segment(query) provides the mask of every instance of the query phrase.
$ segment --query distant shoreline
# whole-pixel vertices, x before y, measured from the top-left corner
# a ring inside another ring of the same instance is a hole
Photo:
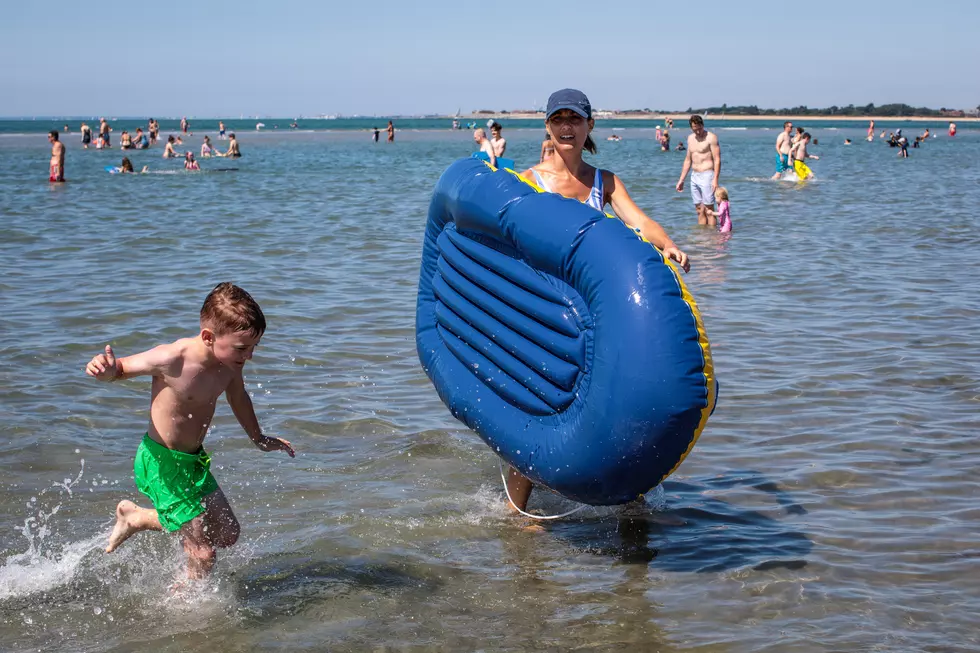
[[[710,114],[704,117],[706,122],[717,121],[792,121],[796,122],[819,121],[833,121],[866,123],[872,120],[876,122],[955,122],[967,123],[980,121],[980,117],[910,116],[846,116],[825,114],[815,115],[714,115]],[[691,114],[674,113],[664,114],[644,113],[640,114],[613,113],[608,115],[604,114],[595,116],[596,120],[653,120],[662,121],[670,116],[676,123],[686,122]],[[503,121],[509,119],[539,119],[543,121],[545,117],[543,112],[537,113],[473,114],[466,116],[445,116],[449,120],[481,120],[494,119]]]

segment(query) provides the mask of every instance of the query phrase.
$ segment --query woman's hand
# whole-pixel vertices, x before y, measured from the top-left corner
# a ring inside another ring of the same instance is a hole
[[[662,250],[664,256],[676,262],[685,272],[689,272],[690,266],[688,255],[674,245],[670,245]]]

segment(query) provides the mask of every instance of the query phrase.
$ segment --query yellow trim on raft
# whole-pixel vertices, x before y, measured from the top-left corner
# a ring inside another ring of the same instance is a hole
[[[483,163],[493,171],[498,171],[496,170],[500,169],[492,165],[487,161],[480,159],[482,163]],[[516,174],[520,175],[513,170],[509,168],[502,168],[502,170]]]
[[[702,350],[703,364],[703,373],[705,377],[707,396],[707,402],[705,407],[701,409],[701,414],[697,428],[688,447],[673,468],[666,473],[651,489],[659,484],[677,470],[692,450],[700,437],[715,406],[717,396],[717,389],[712,356],[702,317],[693,297],[680,277],[676,267],[673,263],[661,255],[665,263],[670,267],[681,290],[682,298],[689,307],[695,319],[698,333],[698,343]]]
[[[669,267],[679,287],[683,301],[687,304],[695,320],[698,336],[698,343],[702,351],[703,367],[707,393],[707,405],[701,409],[701,414],[698,425],[688,447],[673,468],[664,475],[650,488],[651,490],[676,471],[693,449],[701,435],[714,408],[717,398],[717,390],[712,356],[702,317],[695,301],[681,277],[675,264],[663,255],[662,251],[651,243],[639,233],[631,228],[640,240],[649,244],[660,254],[662,262]],[[521,181],[527,184],[540,193],[548,192],[513,170],[507,169]],[[620,220],[617,216],[604,212],[605,217]],[[483,162],[489,166],[489,162]]]

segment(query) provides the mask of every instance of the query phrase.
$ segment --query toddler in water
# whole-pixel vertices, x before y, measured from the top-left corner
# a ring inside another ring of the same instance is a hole
[[[116,358],[110,345],[88,363],[85,373],[102,381],[113,381],[142,376],[152,377],[149,427],[136,453],[134,468],[136,486],[152,501],[154,509],[143,508],[125,499],[116,506],[116,522],[105,551],[112,552],[135,533],[145,530],[177,532],[187,556],[188,577],[195,579],[207,576],[216,560],[216,548],[232,546],[239,538],[240,526],[227,500],[210,471],[210,457],[202,446],[220,396],[224,394],[235,416],[255,445],[262,451],[283,451],[294,457],[294,450],[287,440],[263,435],[241,375],[266,329],[266,322],[260,307],[246,291],[230,283],[220,283],[208,294],[200,313],[200,332],[192,338],[184,338],[126,358]]]
[[[720,186],[715,189],[714,194],[715,201],[718,208],[716,212],[710,208],[706,209],[707,213],[711,216],[717,218],[719,232],[724,233],[732,232],[732,224],[730,216],[730,209],[729,196],[726,188]]]

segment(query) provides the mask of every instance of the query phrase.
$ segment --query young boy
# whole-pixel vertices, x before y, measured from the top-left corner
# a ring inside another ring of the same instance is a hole
[[[178,532],[188,559],[188,576],[194,580],[206,576],[215,564],[216,548],[234,545],[241,529],[225,496],[209,470],[210,458],[202,446],[219,397],[224,392],[232,411],[253,442],[261,451],[285,451],[292,457],[296,456],[288,440],[263,435],[244,385],[242,371],[266,329],[265,317],[254,299],[244,290],[228,282],[217,285],[206,298],[200,314],[200,334],[159,346],[139,354],[117,359],[109,345],[88,363],[85,373],[105,382],[145,375],[152,376],[149,429],[137,451],[134,467],[137,488],[150,498],[155,509],[142,508],[125,499],[116,506],[116,522],[105,551],[112,552],[135,533],[145,530]]]
[[[808,158],[818,160],[819,156],[807,154],[807,146],[811,140],[811,136],[808,132],[804,132],[801,136],[800,140],[793,146],[790,156],[796,173],[799,180],[802,181],[812,176],[812,172],[805,162]]]

